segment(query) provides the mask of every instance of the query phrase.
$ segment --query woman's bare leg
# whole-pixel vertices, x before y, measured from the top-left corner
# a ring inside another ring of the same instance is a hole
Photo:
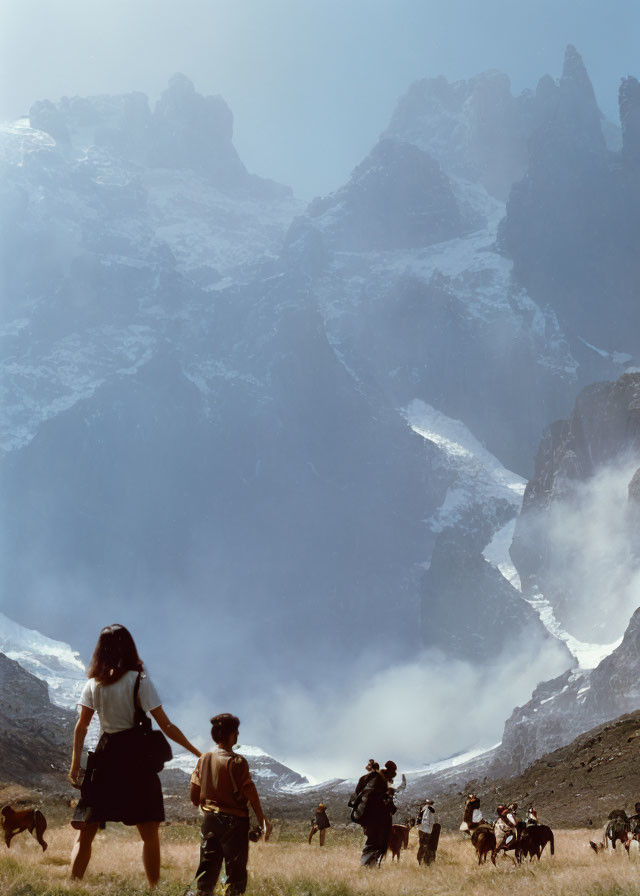
[[[143,847],[142,854],[144,870],[150,887],[152,888],[156,886],[160,877],[160,853],[159,830],[159,822],[147,822],[136,825],[143,841]]]
[[[83,878],[85,872],[91,858],[92,844],[94,838],[98,830],[98,824],[92,824],[78,831],[71,853],[71,878],[79,880]]]

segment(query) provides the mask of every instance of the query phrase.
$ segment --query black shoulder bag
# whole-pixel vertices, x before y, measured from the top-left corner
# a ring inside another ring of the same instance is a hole
[[[151,721],[139,704],[139,692],[141,672],[137,677],[133,692],[134,706],[134,728],[137,729],[141,747],[141,758],[144,765],[155,773],[160,772],[166,763],[171,760],[173,755],[169,742],[161,731],[153,729]]]

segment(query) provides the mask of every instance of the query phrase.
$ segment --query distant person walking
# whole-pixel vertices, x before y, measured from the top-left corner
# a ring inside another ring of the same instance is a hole
[[[319,844],[321,847],[325,845],[326,830],[331,827],[326,811],[326,807],[323,803],[319,803],[312,820],[311,827],[308,839],[309,844],[311,844],[312,839],[317,832],[319,832]]]
[[[211,733],[217,747],[200,757],[191,778],[190,797],[193,804],[203,809],[204,817],[201,828],[200,862],[195,877],[198,896],[211,896],[215,889],[224,859],[227,880],[224,896],[236,896],[245,892],[247,884],[247,867],[250,833],[249,808],[250,804],[267,839],[272,827],[263,812],[258,794],[245,758],[232,751],[238,740],[240,719],[226,712],[211,718]]]
[[[166,716],[154,685],[146,675],[132,636],[124,626],[116,624],[102,628],[88,668],[88,681],[79,700],[80,714],[75,727],[72,758],[68,778],[77,787],[81,768],[81,756],[89,724],[96,711],[101,725],[101,736],[81,788],[81,796],[71,824],[78,832],[71,854],[71,875],[73,879],[82,879],[90,860],[93,840],[99,828],[104,828],[106,822],[121,822],[127,825],[136,825],[143,841],[142,860],[149,886],[153,888],[158,883],[160,871],[159,823],[165,820],[162,792],[158,774],[149,768],[139,731],[135,724],[136,709],[134,695],[141,710],[152,715],[163,732],[174,741],[196,756],[201,754]]]
[[[417,820],[419,839],[419,846],[417,856],[418,863],[429,865],[435,860],[440,830],[440,826],[438,817],[434,807],[434,801],[431,799],[427,799],[419,813]]]

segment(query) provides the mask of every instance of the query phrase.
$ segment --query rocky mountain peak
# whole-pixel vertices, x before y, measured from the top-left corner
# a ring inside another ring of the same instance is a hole
[[[577,87],[587,92],[593,90],[592,85],[582,58],[580,54],[574,45],[568,44],[565,51],[562,77],[562,81],[567,82],[572,82]]]
[[[602,114],[598,107],[593,87],[582,58],[574,46],[570,45],[566,49],[562,76],[559,83],[560,110],[566,124],[570,125],[575,140],[586,139],[592,150],[603,151],[605,146],[602,130]]]
[[[175,74],[155,106],[152,123],[153,143],[150,147],[150,163],[156,166],[169,168],[180,167],[190,168],[211,180],[230,186],[236,185],[247,177],[247,173],[232,144],[233,128],[233,114],[221,96],[204,96],[198,93],[190,80],[182,74]]]
[[[497,70],[489,70],[467,80],[451,83],[442,77],[417,81],[400,100],[389,126],[383,135],[415,144],[436,159],[447,173],[483,184],[491,195],[505,199],[513,182],[523,175],[526,163],[526,120],[529,115],[529,96],[516,99],[512,96],[509,76]]]
[[[29,115],[31,127],[45,132],[54,138],[63,152],[76,158],[84,157],[92,146],[105,150],[116,158],[139,166],[168,169],[189,169],[216,186],[229,190],[258,186],[241,161],[233,145],[233,114],[222,96],[203,96],[185,75],[178,73],[173,76],[152,110],[145,95],[137,92],[122,95],[62,98],[58,104],[45,100],[33,103]]]
[[[324,199],[315,200],[308,208],[305,216],[294,223],[288,238],[289,247],[296,243],[307,246],[312,239],[309,230],[321,233],[325,245],[352,252],[417,248],[434,244],[459,235],[465,230],[465,224],[450,182],[437,161],[414,145],[390,138],[383,138],[354,170],[348,184]]]
[[[622,79],[619,89],[619,107],[622,132],[622,150],[624,161],[640,164],[640,82],[634,77],[630,76]]]

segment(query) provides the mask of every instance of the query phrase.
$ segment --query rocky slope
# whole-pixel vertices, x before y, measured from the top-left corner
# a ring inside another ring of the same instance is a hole
[[[0,687],[2,694],[2,702],[0,706],[0,775],[3,781],[17,782],[32,787],[46,778],[61,780],[69,766],[75,714],[50,703],[47,684],[26,671],[20,664],[0,653]]]
[[[523,806],[534,803],[539,812],[540,819],[554,827],[574,827],[595,826],[594,840],[599,840],[599,827],[605,822],[609,812],[615,808],[624,808],[631,815],[640,793],[640,777],[638,772],[640,753],[640,712],[636,711],[587,731],[565,746],[541,757],[518,776],[507,779],[470,782],[484,798],[483,805],[494,808],[493,803],[517,801]]]
[[[86,669],[78,654],[67,644],[53,640],[34,630],[26,629],[4,615],[0,613],[0,652],[6,657],[19,663],[21,667],[46,684],[51,702],[61,707],[74,710],[81,690],[86,680]]]

